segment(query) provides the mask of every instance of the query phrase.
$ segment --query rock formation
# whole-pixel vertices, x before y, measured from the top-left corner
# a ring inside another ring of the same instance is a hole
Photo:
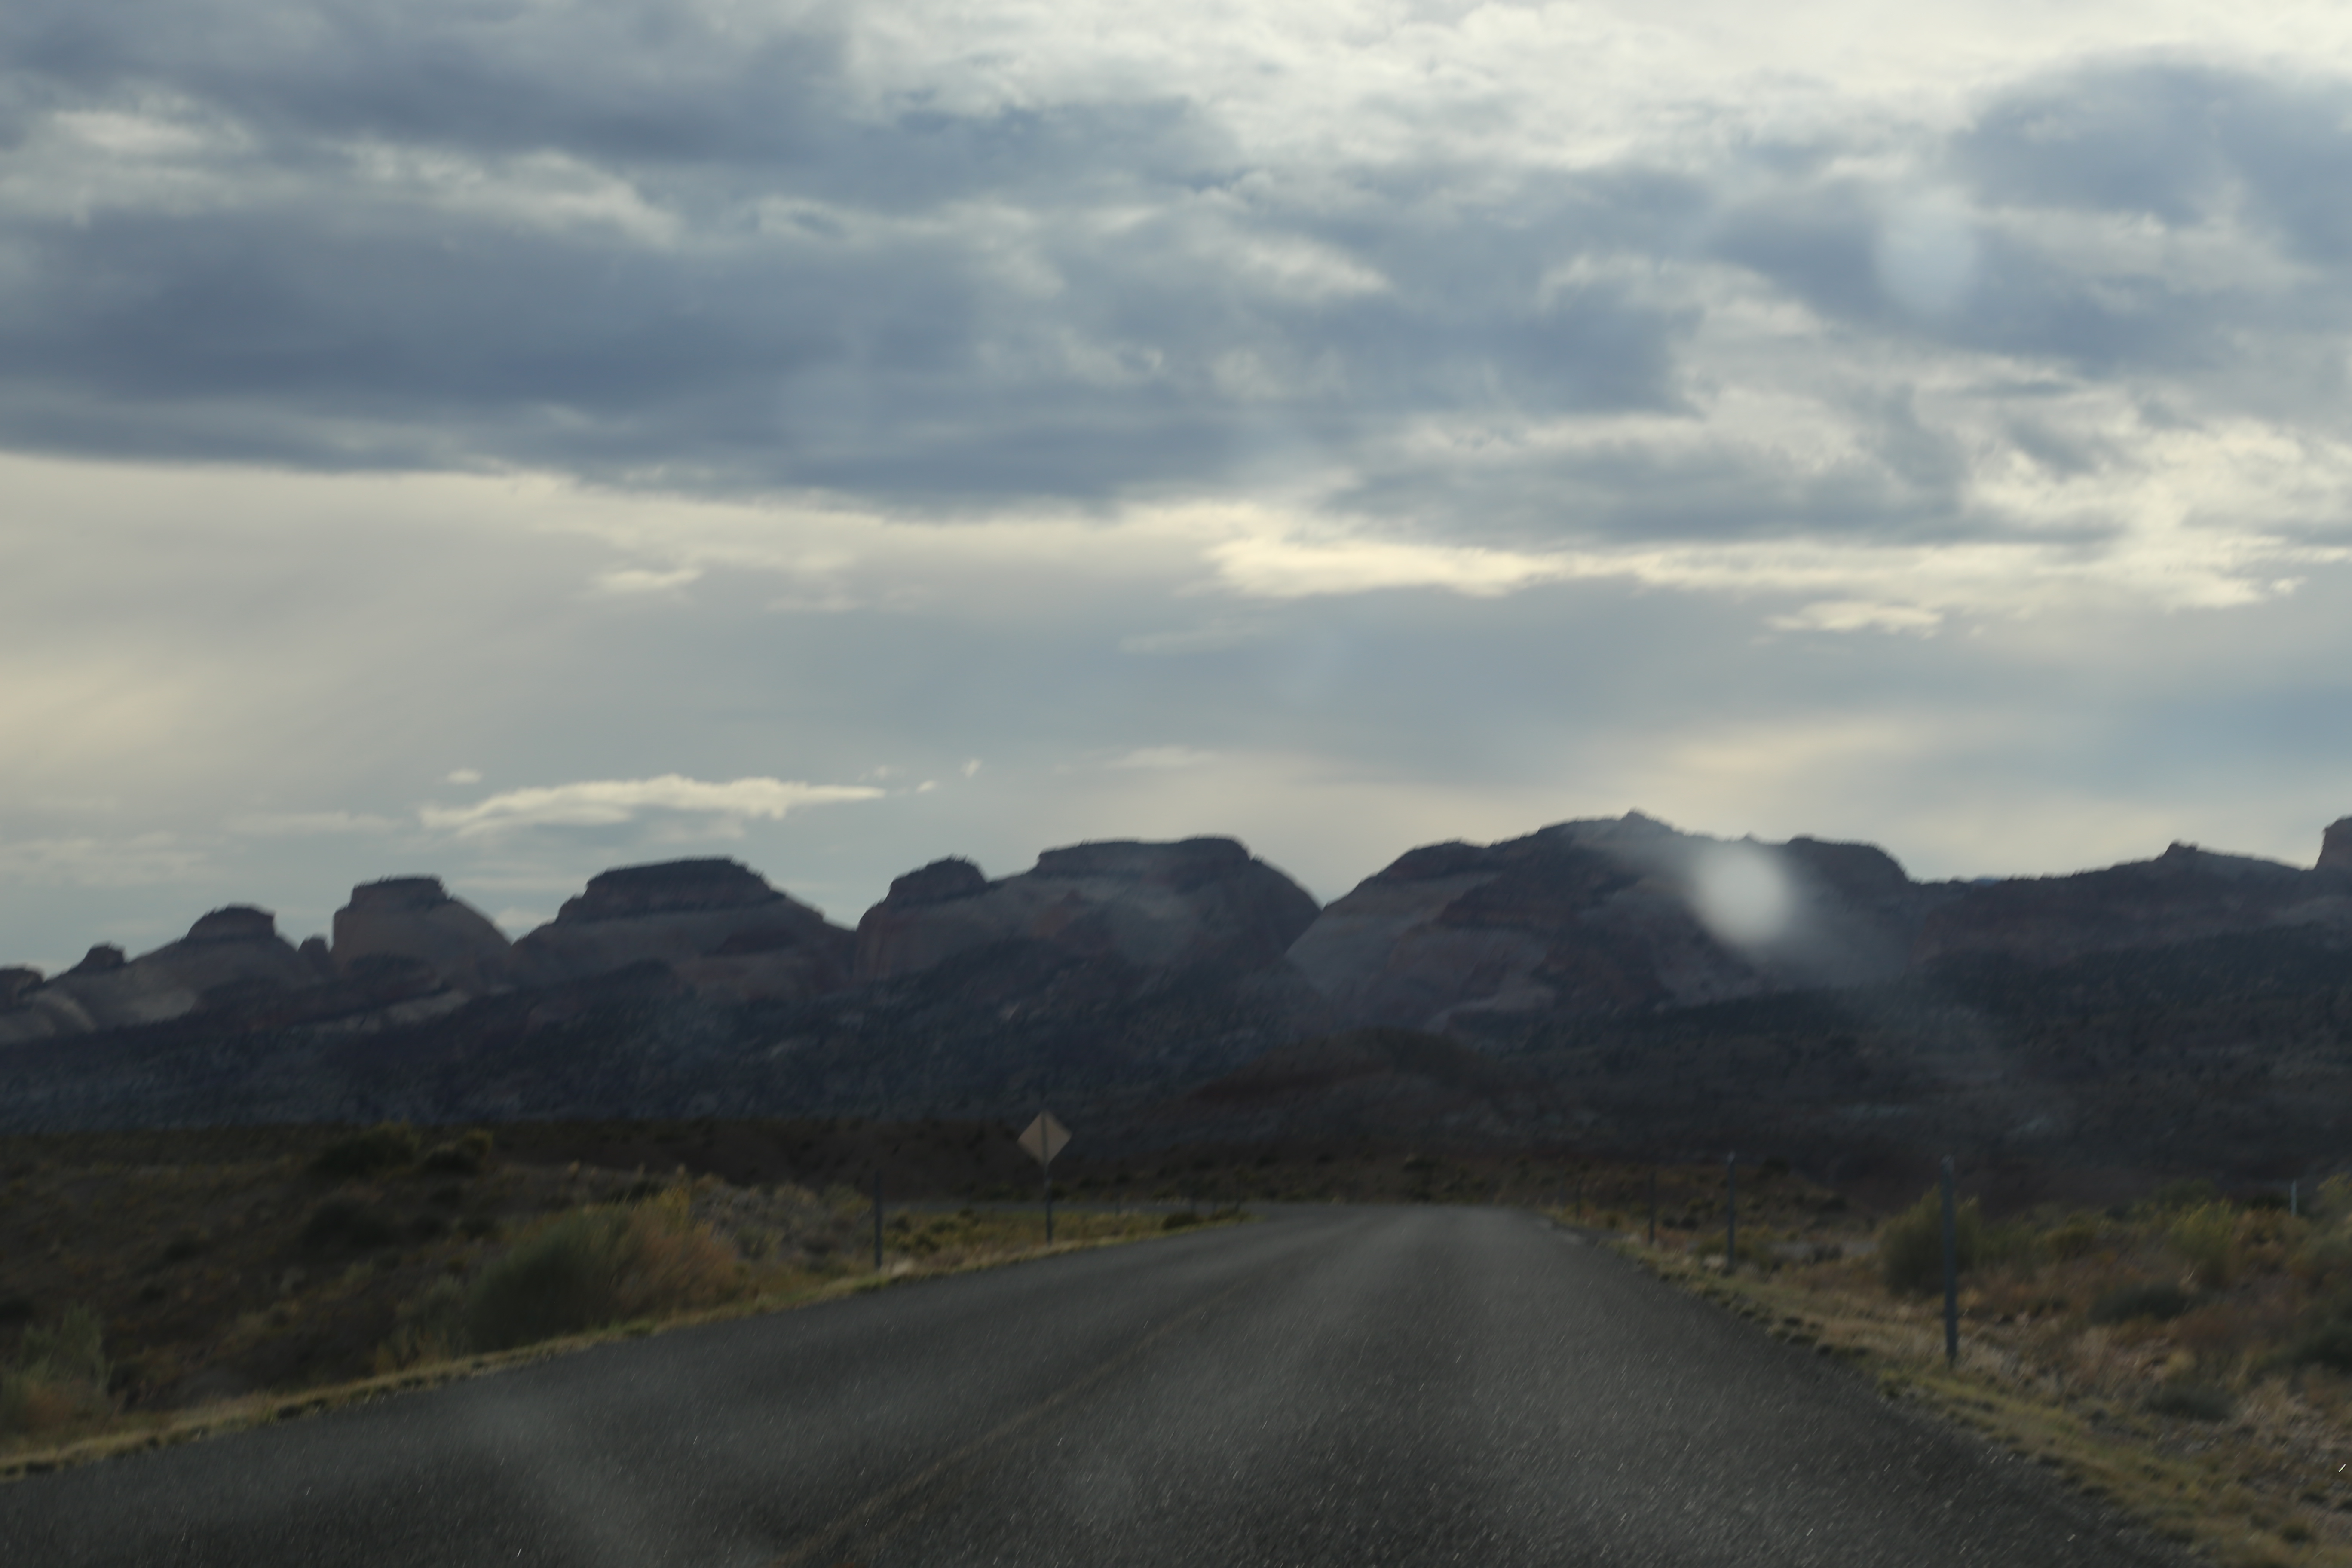
[[[491,921],[472,907],[450,896],[436,877],[403,877],[384,879],[353,888],[349,903],[333,915],[331,953],[336,972],[350,973],[370,959],[398,958],[422,962],[446,984],[478,994],[509,982],[513,971],[509,942]]]
[[[582,894],[565,902],[554,921],[525,935],[512,948],[517,974],[533,984],[578,980],[653,960],[667,964],[685,983],[708,994],[735,1000],[803,998],[835,989],[847,980],[853,937],[732,859],[697,859],[614,869],[593,878]]]
[[[2312,870],[2177,846],[2154,860],[2060,878],[1922,885],[1869,845],[1708,839],[1638,815],[1560,824],[1506,843],[1412,849],[1327,910],[1231,839],[1078,844],[996,881],[966,860],[940,860],[898,879],[852,934],[727,859],[625,868],[600,874],[548,924],[513,945],[429,877],[362,885],[322,939],[289,948],[264,910],[210,911],[182,940],[133,958],[105,943],[59,975],[0,968],[0,1125],[20,1130],[254,1120],[753,1114],[1028,1115],[1038,1100],[1124,1116],[1152,1136],[1244,1136],[1272,1126],[1402,1133],[1423,1123],[1468,1139],[1564,1136],[1719,1149],[1768,1132],[1795,1146],[1883,1152],[1929,1138],[1985,1155],[2096,1146],[2132,1159],[2284,1160],[2274,1130],[2289,1125],[2304,1168],[2341,1146],[2341,992],[2352,946],[2352,818],[2334,825]],[[1190,1096],[1173,1121],[1141,1116],[1152,1096]]]
[[[1084,960],[1108,959],[1160,975],[1208,967],[1243,973],[1272,966],[1317,915],[1317,905],[1305,889],[1229,838],[1196,838],[1175,843],[1102,842],[1045,851],[1030,871],[992,881],[967,860],[944,859],[897,879],[886,899],[866,912],[857,931],[856,973],[860,981],[889,980],[929,970],[959,953],[1003,942],[1039,942]]]
[[[2338,818],[2325,830],[2322,848],[2315,868],[2324,871],[2352,873],[2352,817]]]
[[[1866,984],[1897,975],[1925,911],[1945,894],[1912,882],[1894,860],[1874,847],[1799,838],[1782,846],[1691,837],[1634,812],[1622,818],[1563,823],[1492,847],[1452,843],[1414,849],[1328,908],[1289,952],[1292,963],[1347,1016],[1364,1023],[1439,1030],[1545,1013],[1576,1015],[1706,1002],[1799,986]]]
[[[0,1016],[0,1042],[52,1037],[177,1018],[204,1006],[242,996],[315,985],[320,978],[313,965],[278,935],[271,912],[242,905],[211,911],[196,921],[185,937],[130,962],[112,944],[95,945],[79,964],[45,984],[20,993],[18,1006]]]
[[[1914,962],[1924,966],[1964,956],[1995,954],[2046,965],[2087,953],[2162,946],[2282,926],[2300,926],[2352,936],[2352,890],[2330,871],[2307,871],[2263,859],[2218,854],[2176,842],[2158,858],[2056,878],[2015,879],[1970,886],[1926,921],[1913,950]]]

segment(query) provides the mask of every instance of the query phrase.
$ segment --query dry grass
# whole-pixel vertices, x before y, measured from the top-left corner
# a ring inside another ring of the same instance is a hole
[[[1863,1363],[1890,1398],[1919,1401],[1974,1426],[2167,1537],[2231,1564],[2352,1565],[2352,1184],[2330,1183],[2308,1216],[2227,1203],[2204,1193],[2165,1194],[2121,1213],[2039,1215],[1984,1227],[1977,1264],[1963,1276],[1961,1353],[1957,1367],[1945,1365],[1940,1290],[1925,1297],[1893,1290],[1878,1258],[1858,1230],[1776,1239],[1734,1277],[1684,1247],[1624,1241],[1625,1249],[1665,1278],[1721,1301],[1780,1334]]]
[[[873,1268],[869,1199],[843,1186],[821,1194],[789,1183],[738,1187],[713,1177],[515,1164],[495,1158],[482,1136],[431,1146],[394,1131],[284,1150],[268,1159],[184,1165],[26,1162],[7,1172],[0,1214],[0,1479],[432,1384],[616,1336],[782,1308],[905,1280],[1041,1255],[1043,1216],[1034,1212],[897,1213],[887,1229],[883,1268]],[[1058,1214],[1055,1251],[1160,1234],[1160,1215]]]

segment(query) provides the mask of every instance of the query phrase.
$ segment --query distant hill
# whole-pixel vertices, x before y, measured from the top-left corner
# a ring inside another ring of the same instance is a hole
[[[205,914],[183,940],[133,958],[105,943],[62,974],[0,968],[0,1131],[286,1121],[824,1114],[1015,1116],[1049,1099],[1108,1134],[1140,1142],[1354,1133],[1697,1153],[1733,1144],[1822,1164],[1912,1157],[1929,1146],[1987,1158],[2282,1170],[2335,1158],[2352,1088],[2352,820],[2329,827],[2318,864],[2305,869],[2176,845],[2155,859],[2058,878],[1919,884],[1871,845],[1708,839],[1633,813],[1491,844],[1414,848],[1326,908],[1231,839],[1074,845],[1000,879],[958,859],[908,872],[851,931],[730,860],[681,861],[602,873],[551,921],[514,942],[430,877],[358,887],[326,940],[288,943],[267,911],[238,907]]]

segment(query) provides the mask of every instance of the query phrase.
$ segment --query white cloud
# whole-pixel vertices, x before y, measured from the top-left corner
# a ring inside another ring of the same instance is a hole
[[[874,799],[884,794],[879,788],[856,785],[821,785],[760,776],[715,784],[670,773],[645,780],[589,781],[508,791],[465,807],[424,806],[418,816],[426,827],[467,838],[537,826],[611,826],[658,813],[700,816],[740,824],[748,820],[781,820],[793,811],[824,804]]]
[[[451,772],[445,776],[444,783],[456,785],[468,785],[480,783],[484,776],[480,771],[473,768],[460,768]]]
[[[1536,553],[1370,537],[1350,537],[1325,530],[1320,537],[1260,536],[1239,538],[1212,546],[1207,552],[1229,586],[1248,596],[1274,599],[1358,594],[1397,588],[1437,588],[1482,598],[1506,595],[1540,583],[1606,572],[1593,558],[1579,553]]]
[[[617,596],[646,595],[675,592],[698,580],[704,574],[699,566],[687,566],[662,571],[635,568],[614,568],[599,574],[593,584],[595,591],[605,595]]]
[[[1793,613],[1769,617],[1767,624],[1779,630],[1841,633],[1865,630],[1927,636],[1933,634],[1942,624],[1945,616],[1937,611],[1907,605],[1878,604],[1857,600],[1830,600],[1809,604]]]

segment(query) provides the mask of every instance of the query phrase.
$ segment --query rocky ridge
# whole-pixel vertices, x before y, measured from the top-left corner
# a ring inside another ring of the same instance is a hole
[[[2113,1142],[2214,1124],[2217,1072],[2253,1097],[2231,1131],[2307,1122],[2323,1136],[2337,1012],[2352,1023],[2352,822],[2333,824],[2311,869],[2178,846],[2150,860],[2056,878],[1921,884],[1877,847],[1801,837],[1776,844],[1686,834],[1641,815],[1561,823],[1499,844],[1413,848],[1327,908],[1231,839],[1087,844],[1046,851],[1029,870],[995,879],[959,858],[909,871],[849,931],[732,860],[688,860],[601,873],[551,921],[514,943],[431,877],[400,877],[357,887],[326,939],[289,945],[266,910],[237,907],[205,914],[181,941],[134,958],[105,944],[61,975],[0,968],[0,1126],[50,1127],[408,1116],[422,1120],[717,1112],[1005,1115],[1050,1097],[1148,1139],[1286,1125],[1430,1129],[1461,1138],[1718,1136],[1786,1101],[1788,1135],[1827,1147],[1939,1127],[1972,1146],[2034,1146],[2088,1127]],[[2078,1086],[2089,1074],[2152,1074],[2130,1119],[2102,1118]],[[2280,1100],[2250,1077],[2268,1051],[2305,1087]],[[2186,1100],[2166,1087],[2174,1039],[2203,1063]],[[1352,1028],[1345,1048],[1313,1042]]]
[[[1318,917],[1318,905],[1302,888],[1229,838],[1194,838],[1172,844],[1100,842],[1045,851],[1029,872],[992,881],[967,860],[940,860],[895,880],[887,898],[866,911],[857,929],[856,971],[858,981],[887,981],[929,969],[961,952],[1005,942],[1041,942],[1084,958],[1112,960],[1140,971],[1167,974],[1213,965],[1241,972],[1275,964]]]

